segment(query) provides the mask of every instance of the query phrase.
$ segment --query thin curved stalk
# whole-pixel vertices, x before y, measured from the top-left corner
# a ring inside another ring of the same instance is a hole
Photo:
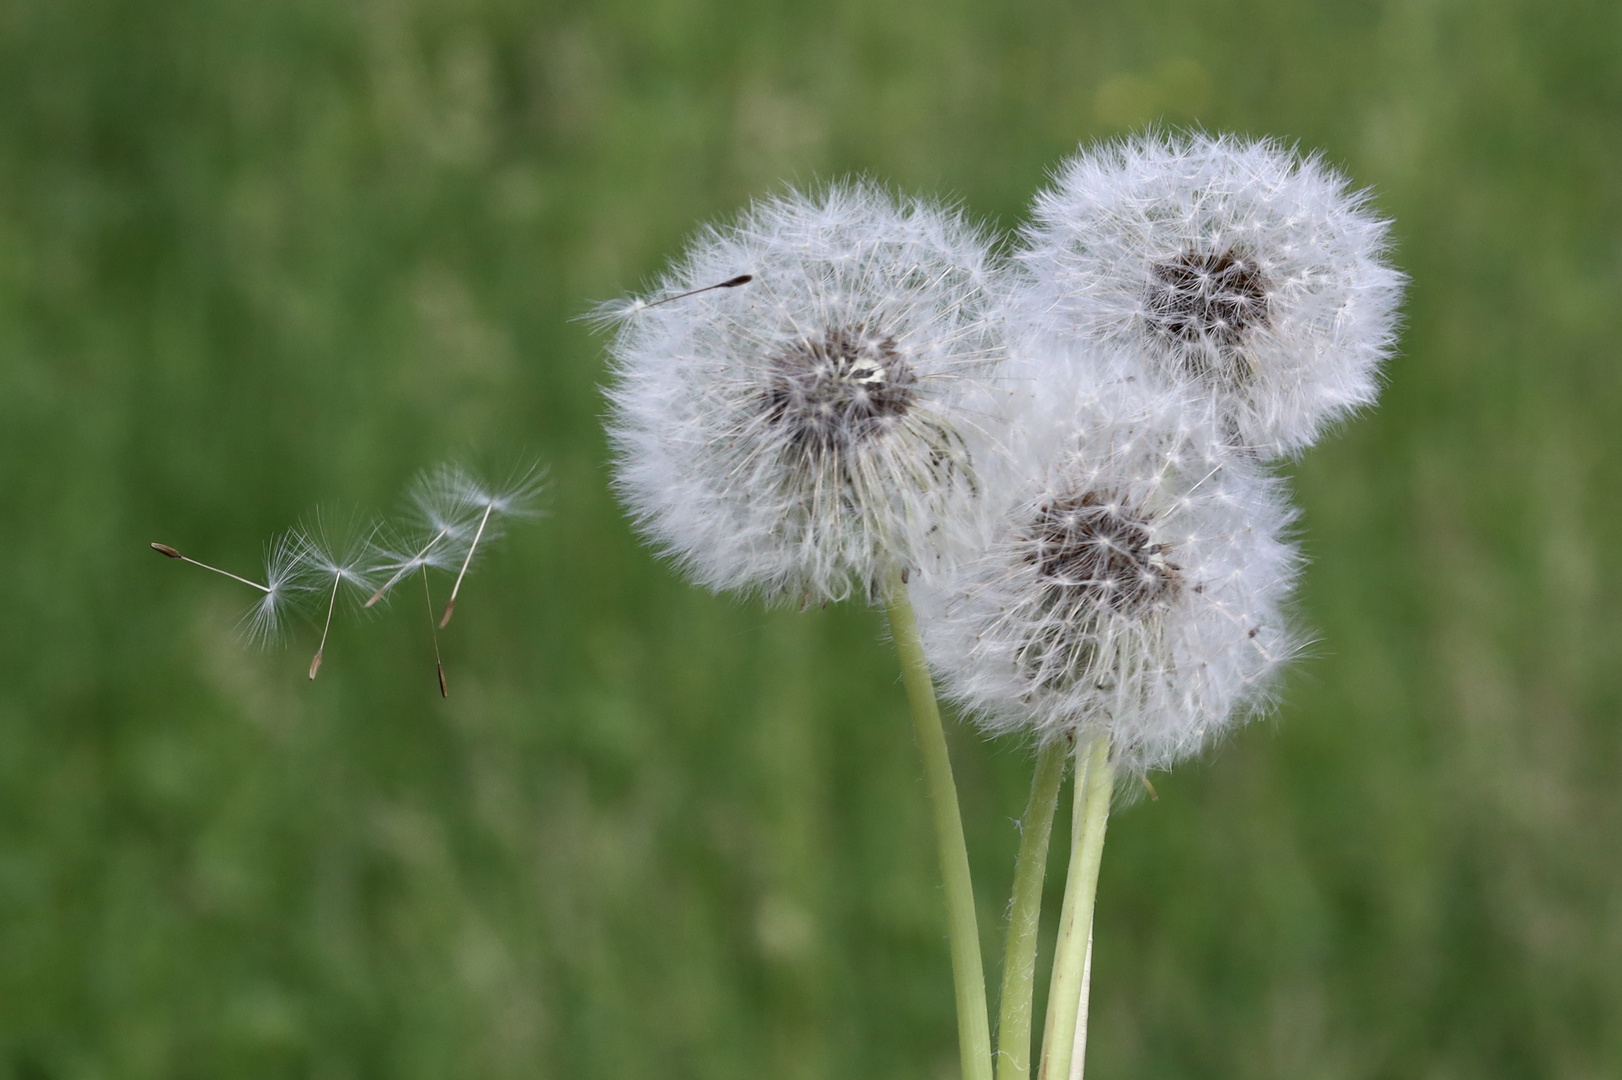
[[[1072,847],[1048,1003],[1039,1080],[1071,1080],[1076,1028],[1080,1016],[1089,965],[1093,909],[1113,783],[1108,737],[1100,735],[1078,748],[1072,826]]]
[[[1016,866],[1004,960],[997,1043],[996,1080],[1027,1080],[1030,1073],[1033,990],[1042,895],[1052,826],[1070,743],[1060,740],[1043,747],[1037,758],[1029,803],[1021,822],[1021,840]]]
[[[885,601],[923,759],[925,778],[939,845],[958,1018],[963,1080],[992,1080],[989,1025],[984,976],[970,872],[958,800],[942,724],[915,617],[900,570],[892,571],[885,584]]]

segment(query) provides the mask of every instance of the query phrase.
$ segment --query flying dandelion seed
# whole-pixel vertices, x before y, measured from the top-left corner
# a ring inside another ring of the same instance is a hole
[[[456,573],[456,580],[438,627],[443,628],[450,621],[463,581],[479,552],[501,537],[508,521],[537,516],[540,493],[545,489],[545,471],[536,465],[515,472],[504,485],[491,485],[462,465],[447,463],[418,475],[410,490],[411,521],[406,539],[379,532],[373,543],[373,560],[387,577],[364,604],[371,608],[411,573],[429,568]]]
[[[154,542],[149,546],[167,557],[189,563],[253,588],[260,593],[258,600],[244,612],[239,624],[245,638],[252,644],[270,645],[280,638],[287,613],[308,595],[311,585],[308,575],[310,540],[302,530],[292,529],[279,535],[267,545],[264,563],[264,584],[189,557],[168,545]]]
[[[611,329],[647,309],[678,301],[714,290],[736,288],[747,284],[754,279],[754,274],[744,273],[714,284],[688,289],[682,292],[651,301],[640,298],[620,298],[600,303],[578,319],[599,330]]]
[[[370,540],[379,532],[376,523],[363,528],[352,525],[334,530],[318,514],[313,526],[305,532],[307,539],[303,556],[309,581],[316,582],[327,597],[320,642],[309,667],[308,679],[316,679],[324,660],[324,653],[341,592],[359,597],[372,591],[381,569],[374,560],[375,549]]]
[[[503,487],[489,486],[466,470],[453,467],[440,471],[437,481],[430,483],[425,499],[432,505],[438,499],[443,505],[466,507],[468,521],[477,512],[477,519],[438,627],[444,629],[451,619],[462,583],[478,551],[481,542],[492,542],[500,536],[504,519],[531,516],[538,512],[535,505],[544,486],[544,473],[534,466],[516,475]]]

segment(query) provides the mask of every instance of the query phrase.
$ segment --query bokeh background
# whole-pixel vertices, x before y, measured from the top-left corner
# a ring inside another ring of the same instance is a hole
[[[1300,139],[1376,191],[1413,284],[1384,402],[1292,465],[1311,559],[1300,606],[1319,643],[1285,682],[1283,706],[1113,820],[1102,877],[1089,1076],[1150,1078],[1593,1078],[1622,1076],[1622,624],[1617,529],[1622,520],[1622,6],[1607,1],[1065,4],[456,0],[159,0],[12,0],[0,7],[0,1007],[0,1078],[930,1078],[956,1074],[952,996],[932,838],[903,696],[878,614],[858,606],[793,614],[694,591],[636,542],[606,487],[602,343],[571,316],[649,280],[692,229],[783,183],[857,172],[954,199],[1002,230],[1016,226],[1047,171],[1076,144],[1160,121]],[[244,647],[234,628],[245,592],[146,550],[152,539],[249,571],[270,536],[320,505],[391,510],[414,471],[451,456],[498,466],[533,457],[550,465],[549,518],[517,529],[469,582],[444,645],[453,695],[439,700],[423,613],[409,603],[337,626],[319,682],[304,679],[315,630],[268,654]],[[1024,750],[952,729],[993,978],[1030,762]]]

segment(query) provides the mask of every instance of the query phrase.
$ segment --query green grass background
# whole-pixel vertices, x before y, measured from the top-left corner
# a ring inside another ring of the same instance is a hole
[[[315,2],[15,0],[0,7],[0,975],[0,1078],[949,1078],[956,1069],[951,986],[934,850],[904,700],[878,615],[859,606],[791,614],[694,591],[636,542],[606,487],[601,343],[570,316],[649,279],[695,227],[782,183],[856,172],[957,199],[1000,228],[1014,227],[1049,169],[1075,145],[1157,120],[1301,140],[1376,189],[1413,283],[1384,401],[1293,465],[1311,560],[1300,603],[1319,645],[1287,678],[1282,707],[1114,819],[1102,876],[1089,1076],[1104,1078],[1596,1078],[1622,1076],[1622,593],[1616,537],[1622,518],[1622,7],[1610,2],[1064,3],[405,0]],[[278,653],[245,649],[232,628],[245,594],[146,550],[157,539],[238,569],[254,567],[267,537],[321,504],[389,509],[414,471],[450,456],[551,465],[550,518],[516,531],[467,586],[444,643],[453,696],[438,700],[422,613],[409,603],[337,629],[319,682],[305,682],[312,629]],[[993,979],[1030,761],[1022,748],[952,730]]]

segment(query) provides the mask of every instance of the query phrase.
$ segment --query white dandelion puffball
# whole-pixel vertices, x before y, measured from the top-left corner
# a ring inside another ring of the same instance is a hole
[[[700,583],[716,590],[744,589],[793,600],[836,600],[873,583],[889,568],[914,566],[968,529],[996,410],[1008,397],[996,387],[1004,355],[998,304],[1003,282],[983,237],[954,212],[920,200],[898,201],[876,185],[848,182],[811,195],[795,192],[755,202],[735,224],[708,228],[696,238],[649,299],[614,305],[603,316],[614,321],[609,431],[616,453],[616,488],[643,532]]]
[[[1268,458],[1297,452],[1315,440],[1325,426],[1376,399],[1380,363],[1391,354],[1403,276],[1388,264],[1388,222],[1373,214],[1367,196],[1317,156],[1300,158],[1277,140],[1147,133],[1079,153],[1062,166],[1052,187],[1038,195],[1018,260],[1028,276],[1021,305],[1058,338],[1075,338],[1122,350],[1161,380],[1191,385],[1214,399],[1232,441]]]
[[[1033,479],[1001,501],[979,556],[922,575],[915,590],[927,655],[945,690],[990,734],[1024,733],[1043,743],[1068,734],[1110,736],[1119,762],[1138,770],[1162,767],[1198,751],[1219,733],[1265,706],[1273,674],[1295,649],[1282,609],[1300,562],[1286,535],[1292,518],[1281,485],[1254,462],[1235,452],[1172,395],[1121,382],[1082,388],[1031,424],[1038,429],[1068,413],[1070,436],[1029,471]]]

